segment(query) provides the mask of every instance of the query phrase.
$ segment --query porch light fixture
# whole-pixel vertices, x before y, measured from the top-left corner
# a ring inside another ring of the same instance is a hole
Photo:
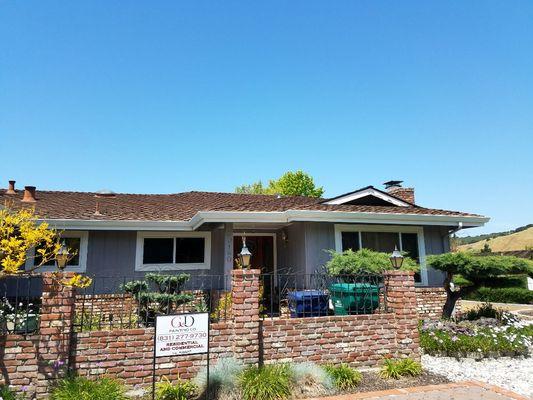
[[[66,246],[64,241],[63,241],[59,250],[56,256],[56,260],[59,270],[63,270],[66,266],[67,261],[68,261],[70,256],[68,248]]]
[[[252,255],[252,254],[249,250],[246,245],[246,237],[244,236],[242,237],[243,245],[241,251],[238,256],[242,267],[244,269],[249,268]]]
[[[402,266],[404,258],[400,251],[398,250],[396,246],[390,257],[391,264],[394,269],[398,269]]]

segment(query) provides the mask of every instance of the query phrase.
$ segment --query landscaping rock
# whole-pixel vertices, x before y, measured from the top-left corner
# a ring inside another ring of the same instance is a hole
[[[477,380],[504,388],[526,396],[533,396],[533,362],[533,358],[512,358],[484,359],[480,361],[476,361],[472,359],[462,359],[458,360],[454,358],[444,357],[436,357],[428,355],[422,355],[422,361],[423,367],[430,372],[443,375],[452,381]]]

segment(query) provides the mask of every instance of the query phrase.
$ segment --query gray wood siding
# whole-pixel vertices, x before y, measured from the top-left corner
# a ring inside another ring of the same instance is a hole
[[[287,243],[283,242],[281,233],[278,233],[277,238],[278,269],[284,269],[289,268],[291,273],[302,274],[306,272],[306,248],[305,225],[303,222],[297,222],[290,225],[286,228],[287,234]]]
[[[335,249],[334,224],[330,223],[310,222],[305,223],[306,261],[306,273],[310,274],[314,273],[326,263],[331,258],[327,251],[329,250]]]
[[[448,233],[450,228],[438,226],[424,226],[424,234],[426,255],[435,255],[444,253],[450,251],[450,243]],[[428,267],[427,271],[428,273],[428,286],[439,286],[443,284],[445,276],[443,272]]]
[[[311,274],[328,261],[330,255],[324,250],[335,249],[334,224],[317,222],[296,222],[285,228],[288,240],[283,242],[281,231],[276,232],[278,270],[284,271],[288,267],[292,273],[305,274]],[[87,274],[91,276],[124,277],[141,277],[144,273],[134,272],[137,233],[133,231],[90,231],[89,236],[87,266]],[[224,229],[214,229],[211,233],[211,270],[203,270],[183,271],[194,275],[223,275],[224,257]],[[447,235],[448,227],[440,227],[424,226],[426,255],[437,254],[449,251],[449,239]],[[443,278],[443,273],[428,268],[428,285],[441,285]]]
[[[91,231],[89,234],[87,264],[87,275],[114,277],[132,277],[135,273],[134,269],[136,246],[136,231]]]

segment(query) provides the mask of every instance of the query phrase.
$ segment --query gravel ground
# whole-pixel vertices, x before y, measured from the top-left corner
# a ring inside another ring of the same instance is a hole
[[[511,358],[485,359],[481,361],[477,361],[470,359],[464,359],[458,360],[454,358],[444,357],[435,357],[427,355],[422,355],[422,361],[423,367],[428,371],[438,374],[442,374],[452,381],[476,380],[501,387],[529,397],[533,397],[533,358]]]

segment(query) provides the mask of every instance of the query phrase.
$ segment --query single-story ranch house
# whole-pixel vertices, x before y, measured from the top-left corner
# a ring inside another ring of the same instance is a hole
[[[327,199],[227,193],[191,192],[172,194],[120,194],[109,191],[89,192],[43,191],[27,185],[23,191],[15,190],[15,181],[10,181],[9,189],[0,191],[0,204],[9,204],[15,208],[26,206],[34,207],[37,215],[62,232],[68,246],[77,250],[77,255],[69,262],[68,270],[83,272],[91,276],[130,277],[149,271],[186,271],[192,274],[219,275],[228,274],[234,268],[234,260],[242,246],[241,238],[245,233],[248,247],[253,254],[252,267],[260,267],[266,274],[281,271],[299,274],[311,274],[328,261],[328,249],[338,250],[368,248],[384,252],[392,252],[395,246],[420,262],[421,270],[418,280],[420,285],[441,285],[443,277],[439,272],[426,267],[425,256],[449,251],[449,234],[463,228],[483,226],[489,219],[481,215],[422,207],[415,203],[414,189],[402,187],[400,181],[387,182],[385,191],[370,186]]]

